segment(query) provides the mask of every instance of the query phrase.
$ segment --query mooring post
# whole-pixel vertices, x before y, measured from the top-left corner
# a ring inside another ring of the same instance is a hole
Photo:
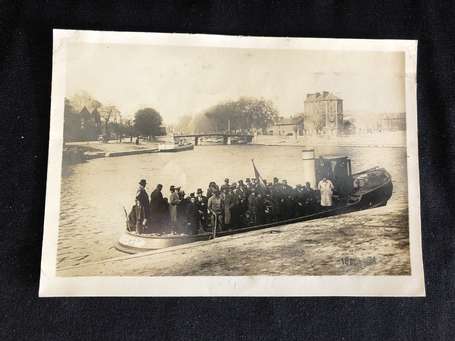
[[[195,136],[195,146],[199,145],[198,144],[198,136]]]

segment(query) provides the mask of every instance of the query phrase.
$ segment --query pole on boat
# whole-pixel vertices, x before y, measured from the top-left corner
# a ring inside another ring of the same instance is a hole
[[[128,214],[126,209],[123,205],[124,215],[125,213],[125,218],[126,228],[128,232],[130,230],[128,222]]]
[[[212,233],[212,238],[215,239],[216,237],[216,232],[217,228],[218,218],[215,212],[213,211],[211,211],[215,218],[215,220]]]

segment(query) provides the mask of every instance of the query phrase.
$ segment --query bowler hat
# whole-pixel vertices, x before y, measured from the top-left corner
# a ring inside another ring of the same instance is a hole
[[[202,189],[200,188],[198,188],[197,191],[198,195],[200,193],[203,193]]]
[[[145,186],[146,184],[146,180],[145,179],[141,179],[139,183],[140,185]]]

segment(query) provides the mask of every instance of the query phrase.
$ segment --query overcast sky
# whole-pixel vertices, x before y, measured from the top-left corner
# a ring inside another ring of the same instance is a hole
[[[133,115],[136,110],[145,107],[154,107],[162,116],[166,124],[177,122],[179,116],[198,113],[219,102],[246,96],[259,97],[272,100],[282,116],[293,115],[304,111],[304,99],[307,93],[330,91],[344,100],[344,111],[358,113],[404,112],[405,101],[404,68],[404,54],[395,52],[349,52],[254,49],[156,46],[80,43],[69,44],[67,52],[67,97],[83,90],[106,105],[116,105],[121,111],[123,116]]]

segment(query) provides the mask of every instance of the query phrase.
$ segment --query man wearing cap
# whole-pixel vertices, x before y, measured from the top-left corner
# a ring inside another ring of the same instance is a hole
[[[250,178],[246,178],[245,182],[246,186],[246,192],[247,196],[249,196],[253,189],[253,186]]]
[[[136,201],[136,232],[139,234],[143,233],[148,223],[150,216],[150,204],[148,195],[145,189],[146,185],[146,180],[141,178],[135,199]]]
[[[247,200],[247,191],[245,185],[244,185],[242,180],[239,180],[239,184],[234,192],[234,193],[236,197],[236,201],[238,206],[237,213],[235,213],[239,216],[234,219],[238,220],[236,222],[236,226],[240,226],[240,222],[242,221],[242,217],[247,209],[248,209]]]
[[[177,208],[177,230],[180,232],[184,233],[186,230],[186,208],[189,202],[189,198],[184,196],[186,196],[186,195],[185,191],[179,186],[180,187],[176,187],[176,191],[179,197],[180,202],[178,203]]]
[[[224,226],[229,227],[230,227],[231,221],[231,211],[234,205],[234,197],[231,190],[229,184],[228,186],[223,188],[222,194],[222,198],[224,203]]]
[[[207,229],[207,213],[208,215],[207,208],[208,203],[207,201],[207,197],[203,196],[203,192],[201,188],[198,188],[197,191],[196,204],[198,209],[199,217],[199,225],[205,232]]]
[[[175,185],[171,185],[173,186],[170,186],[170,191],[171,193],[169,199],[170,220],[172,228],[176,229],[177,225],[177,206],[180,202],[179,196],[175,189]]]
[[[282,200],[284,201],[281,183],[280,185],[279,180],[276,176],[273,179],[273,184],[271,187],[271,196],[273,208],[272,213],[273,211],[273,220],[276,221],[280,220],[281,216],[281,212]]]

